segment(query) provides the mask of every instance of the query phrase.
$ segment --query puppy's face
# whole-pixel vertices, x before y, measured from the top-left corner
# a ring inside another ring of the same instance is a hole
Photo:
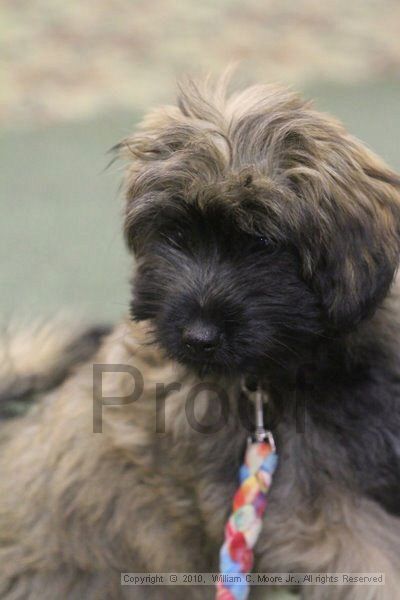
[[[155,339],[169,356],[199,371],[229,372],[239,375],[290,362],[295,356],[301,358],[321,332],[330,336],[343,335],[371,315],[387,293],[398,264],[400,252],[400,179],[332,119],[316,112],[294,94],[272,87],[254,87],[228,98],[221,89],[206,91],[191,84],[179,97],[178,106],[160,109],[148,116],[138,133],[120,145],[130,164],[127,175],[125,232],[129,247],[136,253],[137,264],[131,313],[135,319],[151,321]]]
[[[137,268],[133,286],[132,315],[137,320],[151,320],[155,338],[170,357],[200,372],[255,373],[269,363],[276,366],[285,363],[293,355],[320,330],[320,313],[316,297],[301,278],[299,257],[293,247],[275,242],[265,236],[246,233],[223,202],[213,199],[208,206],[200,207],[198,203],[173,198],[153,215],[144,240],[137,246]]]

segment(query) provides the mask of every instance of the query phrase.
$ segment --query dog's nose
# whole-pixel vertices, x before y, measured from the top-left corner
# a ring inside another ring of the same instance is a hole
[[[213,324],[200,321],[196,321],[196,322],[188,326],[184,329],[182,339],[186,347],[193,352],[210,353],[216,349],[220,340],[220,333],[217,327]]]

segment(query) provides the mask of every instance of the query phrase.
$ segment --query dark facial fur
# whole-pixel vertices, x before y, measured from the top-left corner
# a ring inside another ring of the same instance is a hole
[[[210,370],[233,373],[253,371],[269,363],[279,366],[287,354],[296,356],[298,347],[309,343],[320,328],[317,298],[300,277],[300,261],[293,247],[281,245],[261,236],[252,235],[241,230],[231,213],[216,201],[206,209],[173,198],[169,203],[161,208],[144,244],[138,252],[138,264],[133,286],[132,315],[136,320],[150,319],[154,326],[154,336],[170,357],[203,372]],[[192,332],[201,336],[197,343],[189,343]],[[204,341],[201,337],[204,330],[209,337]]]

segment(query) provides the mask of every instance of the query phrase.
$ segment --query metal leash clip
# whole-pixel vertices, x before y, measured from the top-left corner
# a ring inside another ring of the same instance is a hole
[[[249,443],[256,442],[262,442],[267,440],[274,453],[276,449],[274,439],[271,431],[265,429],[264,418],[264,412],[263,407],[268,401],[268,394],[262,390],[259,384],[254,391],[248,389],[244,383],[243,388],[248,397],[254,404],[255,430],[253,434],[249,439]]]

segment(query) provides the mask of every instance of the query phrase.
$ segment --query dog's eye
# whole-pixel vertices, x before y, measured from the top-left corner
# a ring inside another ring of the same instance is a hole
[[[273,248],[271,241],[267,238],[263,236],[255,236],[257,237],[253,237],[250,243],[250,247],[252,251],[256,252],[261,251],[267,251],[272,252]]]
[[[265,247],[269,245],[269,243],[266,237],[263,237],[261,236],[257,238],[257,243]]]

